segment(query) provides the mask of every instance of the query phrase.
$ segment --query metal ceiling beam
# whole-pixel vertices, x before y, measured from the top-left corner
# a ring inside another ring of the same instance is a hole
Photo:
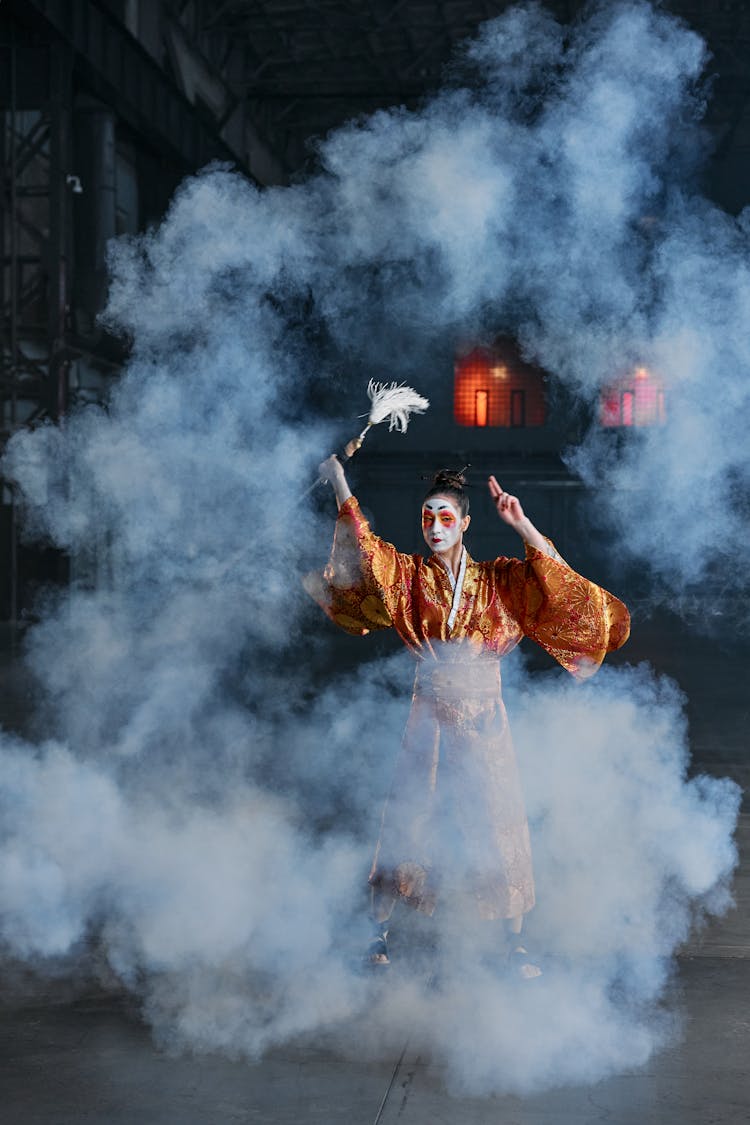
[[[349,99],[353,102],[360,100],[375,100],[383,102],[389,102],[422,96],[426,91],[426,83],[401,84],[391,89],[369,83],[356,86],[344,86],[339,83],[328,84],[320,83],[312,83],[306,86],[281,84],[275,85],[265,84],[249,85],[244,89],[246,97],[275,101],[307,99],[312,100],[344,100]]]

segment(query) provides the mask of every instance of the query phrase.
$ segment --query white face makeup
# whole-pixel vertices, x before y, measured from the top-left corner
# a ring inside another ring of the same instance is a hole
[[[432,551],[439,553],[447,550],[454,546],[460,538],[462,533],[462,519],[458,507],[446,497],[438,496],[432,496],[424,503],[422,509],[422,528],[425,541]]]

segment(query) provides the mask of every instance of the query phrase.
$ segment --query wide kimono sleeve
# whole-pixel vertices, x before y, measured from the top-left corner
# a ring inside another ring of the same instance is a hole
[[[322,574],[317,572],[307,575],[302,582],[306,590],[336,624],[350,634],[364,635],[371,631],[391,627],[396,617],[403,616],[405,605],[410,600],[415,564],[413,557],[397,551],[393,545],[381,539],[372,532],[355,498],[351,497],[340,506],[330,558]]]
[[[526,561],[503,558],[496,560],[496,574],[501,597],[525,634],[551,654],[561,665],[578,678],[587,678],[597,671],[606,654],[622,646],[630,634],[630,616],[624,604],[609,592],[575,572],[557,553],[552,543],[548,540],[552,556],[526,543]]]

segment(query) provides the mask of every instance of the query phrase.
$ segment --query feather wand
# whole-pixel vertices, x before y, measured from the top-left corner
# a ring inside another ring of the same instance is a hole
[[[429,400],[420,395],[411,387],[393,382],[389,384],[369,380],[367,393],[371,403],[366,425],[359,435],[349,441],[338,455],[343,464],[350,459],[361,447],[369,430],[374,426],[388,420],[390,429],[404,434],[407,430],[411,415],[424,413],[429,408]],[[307,491],[305,495],[313,491],[316,486],[327,482],[319,477]]]
[[[423,413],[429,408],[429,401],[420,395],[410,387],[393,382],[389,384],[369,380],[367,392],[371,402],[366,425],[359,435],[349,441],[338,456],[342,462],[348,461],[361,447],[369,430],[374,426],[388,420],[390,429],[405,434],[412,413]],[[215,570],[211,577],[212,582],[220,581],[243,557],[249,554],[250,548],[244,547],[231,554],[233,555]],[[323,478],[319,478],[298,498],[298,503],[311,494],[317,486],[327,483]]]

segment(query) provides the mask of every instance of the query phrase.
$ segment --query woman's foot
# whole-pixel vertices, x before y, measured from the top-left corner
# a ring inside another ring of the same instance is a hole
[[[508,956],[508,962],[511,972],[520,979],[527,980],[538,978],[542,975],[542,970],[534,956],[530,954],[522,942],[516,940],[511,946]]]
[[[369,945],[365,960],[369,964],[375,966],[386,966],[390,965],[387,945],[388,925],[387,921],[382,923],[376,923],[374,936]]]

